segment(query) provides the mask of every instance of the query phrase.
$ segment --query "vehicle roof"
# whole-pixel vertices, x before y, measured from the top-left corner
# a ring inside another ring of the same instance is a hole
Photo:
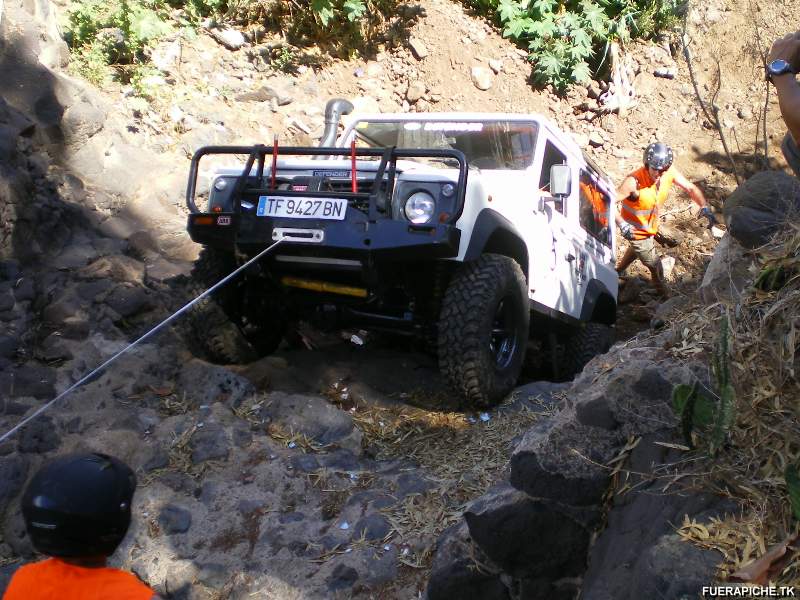
[[[540,113],[523,114],[519,113],[477,112],[419,112],[417,113],[361,113],[349,115],[349,121],[361,120],[380,121],[406,120],[410,121],[421,120],[453,120],[457,121],[470,120],[513,120],[517,121],[546,120]]]

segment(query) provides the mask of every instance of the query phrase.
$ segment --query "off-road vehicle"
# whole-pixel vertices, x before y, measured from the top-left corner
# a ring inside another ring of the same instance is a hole
[[[579,371],[592,356],[608,348],[616,311],[617,277],[613,267],[614,252],[612,184],[570,137],[540,115],[473,113],[386,114],[353,116],[336,142],[339,118],[353,109],[349,101],[333,99],[326,108],[326,127],[320,147],[285,147],[273,145],[203,147],[192,158],[187,196],[189,236],[204,247],[194,269],[194,283],[204,289],[275,241],[283,242],[195,312],[191,327],[196,345],[211,359],[230,363],[276,350],[289,322],[336,315],[341,325],[410,333],[435,345],[442,374],[472,407],[492,406],[511,391],[519,377],[530,337],[544,342],[539,348],[549,353],[561,378]],[[212,169],[206,189],[197,185],[201,158],[222,154],[247,156],[245,167]]]

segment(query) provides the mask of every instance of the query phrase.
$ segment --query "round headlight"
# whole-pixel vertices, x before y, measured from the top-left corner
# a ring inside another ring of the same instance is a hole
[[[433,197],[426,192],[414,192],[406,201],[404,209],[405,215],[410,222],[416,224],[424,224],[431,220],[433,216],[435,208],[435,203]]]
[[[446,183],[442,186],[441,191],[443,196],[448,197],[452,196],[455,191],[455,186],[450,183]]]
[[[214,189],[221,192],[227,188],[228,183],[225,179],[221,178],[218,178],[214,183],[213,188],[214,186]]]

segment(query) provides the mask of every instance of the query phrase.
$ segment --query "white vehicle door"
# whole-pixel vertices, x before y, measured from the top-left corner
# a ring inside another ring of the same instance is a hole
[[[544,140],[543,154],[540,163],[538,188],[544,201],[543,208],[549,227],[548,240],[543,240],[542,245],[548,247],[547,255],[533,258],[551,269],[552,277],[545,279],[546,285],[537,285],[532,299],[548,307],[575,317],[579,316],[586,285],[585,271],[581,272],[580,267],[586,265],[586,256],[581,263],[581,248],[575,234],[577,219],[577,169],[573,167],[571,195],[564,199],[555,198],[549,193],[550,175],[550,167],[556,164],[574,164],[557,140],[548,135]]]
[[[578,254],[580,276],[587,282],[596,279],[602,282],[609,292],[616,293],[617,274],[614,268],[615,260],[612,244],[612,232],[609,225],[613,224],[612,209],[613,197],[606,187],[602,185],[597,174],[581,167],[573,178],[573,191],[577,192],[577,202],[576,219],[572,224],[573,238]]]

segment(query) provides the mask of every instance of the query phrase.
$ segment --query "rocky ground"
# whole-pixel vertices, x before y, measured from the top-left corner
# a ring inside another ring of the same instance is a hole
[[[523,386],[495,412],[475,415],[457,411],[430,358],[391,339],[369,336],[362,347],[345,335],[307,331],[313,350],[284,349],[251,365],[218,367],[191,357],[176,330],[160,333],[0,447],[0,586],[31,551],[16,504],[25,481],[47,456],[81,447],[110,452],[131,463],[140,479],[132,531],[114,563],[134,570],[167,598],[413,598],[428,587],[429,598],[467,597],[467,590],[478,589],[482,598],[570,598],[638,598],[656,591],[676,599],[712,578],[719,557],[680,541],[672,526],[686,514],[702,519],[732,508],[714,497],[656,494],[658,479],[642,475],[675,458],[674,419],[667,405],[672,384],[709,376],[686,348],[686,332],[649,330],[690,306],[718,240],[694,220],[686,198],[674,193],[665,215],[680,244],[666,252],[675,299],[661,306],[649,294],[641,270],[633,269],[620,297],[619,346],[594,362],[574,385],[534,383]],[[482,110],[544,113],[573,134],[616,181],[637,166],[642,147],[658,138],[675,147],[678,166],[719,209],[737,182],[716,130],[703,113],[675,39],[628,48],[635,101],[623,115],[602,112],[602,82],[572,90],[565,99],[531,89],[525,55],[456,2],[424,0],[410,4],[395,38],[371,56],[347,61],[328,58],[313,49],[292,48],[284,71],[275,69],[285,43],[267,31],[224,36],[219,30],[166,40],[152,54],[160,74],[144,84],[152,96],[146,100],[119,84],[99,90],[64,74],[69,55],[55,25],[58,6],[7,1],[0,17],[0,82],[0,117],[0,432],[142,334],[186,300],[183,284],[197,250],[184,233],[183,189],[190,153],[205,144],[270,142],[313,144],[322,132],[321,110],[329,97],[350,97],[362,111]],[[767,102],[756,50],[791,27],[792,3],[760,8],[732,0],[692,7],[687,21],[700,97],[719,106],[720,123],[741,176],[756,169],[754,142],[765,105],[770,161],[782,165],[777,148],[783,132],[773,95]],[[622,495],[609,504],[603,494],[624,462],[643,479],[630,485],[646,493]],[[712,300],[730,262],[721,267],[706,299]],[[609,525],[593,544],[593,532],[601,522]],[[624,562],[607,549],[627,547]]]

